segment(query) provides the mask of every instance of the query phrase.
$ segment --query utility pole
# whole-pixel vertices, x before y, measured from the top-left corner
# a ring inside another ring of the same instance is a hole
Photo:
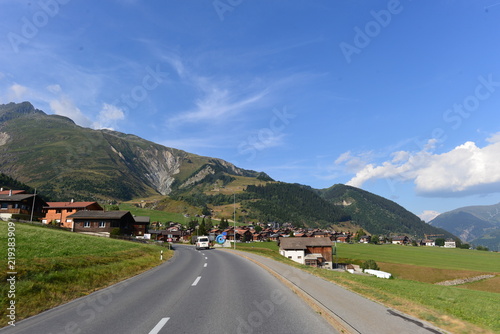
[[[235,198],[235,194],[233,191],[233,214],[234,232],[234,250],[236,250],[236,213]]]
[[[33,199],[32,208],[31,213],[30,222],[33,222],[33,216],[35,204],[36,194],[36,187],[35,189]]]

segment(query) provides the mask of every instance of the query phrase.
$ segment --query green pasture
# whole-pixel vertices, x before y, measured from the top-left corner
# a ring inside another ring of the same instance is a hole
[[[130,211],[133,215],[138,216],[149,216],[151,222],[161,222],[163,223],[172,221],[175,222],[180,223],[185,225],[189,222],[190,218],[188,217],[184,217],[184,215],[180,213],[173,213],[157,210],[136,207],[135,205],[128,203],[123,203],[119,205],[120,210],[125,210]]]
[[[384,262],[405,264],[444,269],[481,271],[484,272],[496,272],[500,273],[500,253],[473,250],[444,248],[440,247],[419,247],[396,245],[351,244],[337,243],[337,256],[340,258],[365,260],[372,259],[378,262]]]
[[[100,237],[84,235],[52,228],[15,223],[15,245],[8,246],[15,249],[15,266],[8,271],[16,271],[16,303],[18,307],[16,311],[17,321],[25,318],[118,282],[147,270],[161,263],[159,259],[160,250],[164,250],[164,259],[168,259],[173,253],[158,246]],[[9,302],[7,290],[9,285],[4,284],[0,286],[0,327],[5,326],[8,320],[5,314]],[[8,239],[8,223],[0,220],[0,239],[2,245],[7,245]],[[2,281],[6,281],[8,274],[6,269],[0,276]],[[7,260],[4,256],[4,268],[7,268]]]

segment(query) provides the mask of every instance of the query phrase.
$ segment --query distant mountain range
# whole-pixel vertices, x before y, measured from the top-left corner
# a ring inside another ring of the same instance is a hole
[[[107,130],[96,130],[80,127],[67,117],[46,114],[28,102],[0,105],[0,172],[36,189],[50,200],[68,200],[125,201],[155,196],[155,207],[173,209],[183,212],[188,209],[204,213],[216,213],[232,219],[232,206],[237,199],[237,218],[241,221],[257,220],[264,221],[290,222],[296,225],[324,227],[347,222],[372,234],[405,234],[413,237],[441,233],[449,237],[455,237],[450,233],[426,224],[416,216],[392,201],[354,187],[335,185],[328,189],[318,190],[304,185],[276,182],[265,173],[243,169],[221,159],[201,156],[156,144],[133,135]]]
[[[464,241],[472,244],[476,246],[479,245],[486,246],[491,250],[500,251],[500,203],[494,205],[474,206],[463,207],[439,215],[429,222],[430,225],[444,229],[458,236]]]

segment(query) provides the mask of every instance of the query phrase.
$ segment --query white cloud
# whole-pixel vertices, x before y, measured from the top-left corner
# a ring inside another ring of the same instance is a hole
[[[51,85],[50,85],[46,87],[48,91],[54,94],[57,94],[61,92],[62,90],[60,86],[61,85],[55,84]]]
[[[102,129],[104,128],[114,130],[112,129],[116,128],[117,121],[122,120],[126,117],[122,109],[113,105],[106,103],[104,103],[102,108],[98,116],[98,121],[94,122],[93,127],[97,129]]]
[[[255,105],[264,98],[267,94],[266,90],[254,92],[247,94],[237,93],[226,87],[231,85],[221,82],[217,83],[207,78],[189,75],[188,81],[199,91],[201,91],[202,96],[195,101],[195,107],[190,110],[182,112],[168,120],[169,126],[177,126],[186,123],[194,123],[207,121],[218,122],[228,120],[228,117],[236,115]],[[185,70],[179,63],[176,67],[181,67]]]
[[[430,221],[439,215],[440,213],[436,211],[430,210],[424,210],[418,217],[422,220],[426,222],[428,222]]]
[[[79,108],[75,106],[74,102],[66,96],[63,96],[58,99],[50,100],[50,106],[54,113],[58,115],[65,116],[70,118],[77,124],[88,128],[91,124],[90,120],[81,112]]]
[[[26,96],[28,92],[28,88],[19,84],[15,83],[9,87],[7,94],[7,99],[11,101],[23,101],[23,100]]]
[[[392,160],[377,164],[371,163],[367,164],[360,170],[354,169],[356,175],[346,184],[360,187],[367,181],[379,179],[387,179],[414,182],[417,193],[428,196],[463,196],[473,194],[482,194],[500,191],[500,138],[500,133],[496,133],[488,139],[489,144],[481,149],[473,142],[468,142],[456,147],[451,151],[440,154],[435,154],[431,152],[436,143],[430,143],[421,151],[416,153],[401,151],[395,153]],[[352,164],[357,165],[359,159],[348,152],[338,158],[336,163],[348,166]]]

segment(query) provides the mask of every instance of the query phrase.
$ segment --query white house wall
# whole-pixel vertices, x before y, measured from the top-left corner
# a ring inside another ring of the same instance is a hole
[[[305,264],[305,251],[303,250],[280,250],[280,254],[283,256],[288,258],[296,262],[301,264]]]

